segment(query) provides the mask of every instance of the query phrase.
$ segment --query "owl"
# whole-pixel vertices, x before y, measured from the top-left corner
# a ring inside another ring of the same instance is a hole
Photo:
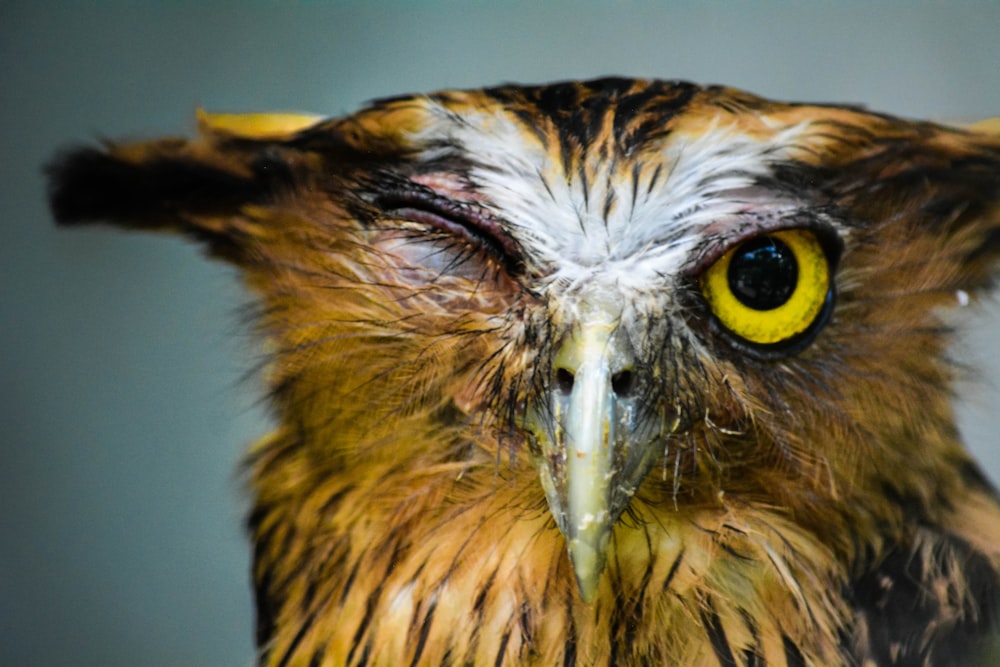
[[[256,321],[269,353],[266,374],[278,430],[252,447],[247,460],[259,663],[262,667],[368,665],[667,665],[689,667],[931,667],[984,665],[1000,631],[1000,499],[960,440],[950,399],[959,370],[947,354],[957,309],[990,289],[1000,251],[1000,132],[989,128],[956,129],[843,106],[774,102],[727,87],[672,81],[605,78],[536,86],[513,85],[383,99],[348,117],[200,114],[198,137],[75,148],[61,154],[48,168],[53,216],[66,225],[103,221],[135,229],[181,232],[240,269],[259,306]]]

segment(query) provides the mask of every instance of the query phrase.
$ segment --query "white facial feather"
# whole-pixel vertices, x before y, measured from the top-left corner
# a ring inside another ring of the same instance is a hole
[[[477,164],[469,175],[485,205],[510,225],[509,230],[537,265],[552,267],[544,282],[564,293],[611,289],[621,294],[658,288],[673,280],[690,264],[692,251],[709,236],[724,237],[733,230],[754,225],[753,220],[777,218],[800,208],[804,204],[754,186],[758,181],[771,175],[771,164],[788,156],[804,126],[792,125],[768,137],[752,136],[721,122],[697,135],[679,133],[669,136],[659,154],[644,151],[602,162],[593,159],[585,165],[586,175],[565,172],[558,145],[547,145],[511,115],[498,111],[455,112],[441,108],[435,122],[424,128],[414,140],[460,147],[461,154]],[[441,157],[440,149],[433,149],[425,158]]]

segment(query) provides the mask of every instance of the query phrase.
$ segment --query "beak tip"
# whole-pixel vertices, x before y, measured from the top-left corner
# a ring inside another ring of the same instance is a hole
[[[598,544],[579,538],[571,539],[568,546],[570,561],[573,567],[578,589],[582,600],[586,603],[591,603],[595,597],[598,590],[606,562],[606,539],[598,540]]]
[[[586,604],[592,603],[596,595],[597,589],[597,581],[589,581],[585,582],[578,577],[577,580],[578,591],[582,601]]]

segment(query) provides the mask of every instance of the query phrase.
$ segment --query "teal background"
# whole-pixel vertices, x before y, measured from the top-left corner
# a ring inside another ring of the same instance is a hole
[[[46,211],[41,166],[61,146],[107,136],[138,138],[192,131],[194,110],[308,110],[333,115],[349,113],[370,98],[413,91],[620,74],[728,83],[776,98],[860,103],[904,115],[957,121],[1000,114],[1000,3],[622,2],[412,2],[352,3],[288,2],[0,2],[0,614],[0,665],[189,667],[252,664],[252,609],[241,523],[247,504],[236,469],[245,446],[269,429],[259,380],[245,371],[260,360],[239,316],[244,297],[232,269],[202,260],[199,249],[181,240],[92,229],[57,232]],[[1000,478],[997,305],[987,305],[956,352],[982,378],[964,385],[963,429],[995,479]]]

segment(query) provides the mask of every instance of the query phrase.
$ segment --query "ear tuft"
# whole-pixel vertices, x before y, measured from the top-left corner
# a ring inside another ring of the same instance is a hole
[[[979,133],[996,136],[1000,136],[1000,117],[996,117],[979,121],[968,126],[966,129]]]
[[[269,140],[286,139],[322,121],[324,117],[311,114],[287,113],[251,113],[239,114],[209,113],[199,108],[197,112],[198,127],[203,133],[222,134],[237,138],[260,140]]]
[[[57,222],[66,225],[104,221],[140,228],[183,227],[184,217],[191,215],[231,215],[245,204],[258,203],[271,197],[276,188],[292,181],[287,166],[279,159],[259,155],[249,164],[242,161],[247,156],[234,156],[231,164],[197,155],[181,139],[103,149],[90,147],[74,149],[62,153],[47,168],[50,206]]]

